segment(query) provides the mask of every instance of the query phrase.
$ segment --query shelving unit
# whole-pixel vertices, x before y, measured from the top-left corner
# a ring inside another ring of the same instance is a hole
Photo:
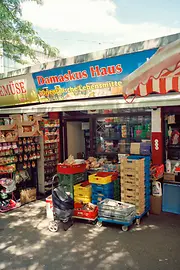
[[[59,142],[60,142],[59,132],[60,124],[58,118],[57,120],[51,119],[44,119],[43,122],[43,139],[42,137],[40,141],[41,149],[41,154],[42,158],[38,165],[39,171],[39,192],[43,194],[49,193],[52,189],[52,180],[53,176],[57,173],[57,165],[59,161],[60,153],[60,146]]]
[[[97,147],[96,156],[104,156],[117,155],[118,153],[125,154],[130,154],[130,144],[133,142],[142,142],[142,140],[150,140],[151,134],[151,120],[150,116],[144,115],[146,116],[119,117],[101,118],[96,120],[96,143]]]

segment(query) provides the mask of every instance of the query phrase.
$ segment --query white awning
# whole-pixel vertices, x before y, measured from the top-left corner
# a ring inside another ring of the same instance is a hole
[[[3,114],[29,113],[38,113],[57,112],[74,111],[93,110],[97,110],[104,109],[102,110],[116,109],[139,108],[147,108],[166,106],[176,106],[180,105],[180,93],[170,93],[165,95],[151,95],[151,96],[135,98],[132,103],[132,97],[128,99],[128,104],[123,97],[119,98],[105,98],[88,100],[74,101],[60,102],[44,104],[33,105],[27,106],[23,106],[8,108],[0,108],[0,113]]]
[[[122,80],[123,90],[125,97],[132,95],[141,96],[141,97],[146,96],[153,93],[166,94],[171,91],[180,92],[180,39],[179,39],[160,49],[151,57],[149,61],[148,61]]]

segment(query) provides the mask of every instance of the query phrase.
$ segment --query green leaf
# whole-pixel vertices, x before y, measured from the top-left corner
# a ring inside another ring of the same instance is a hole
[[[43,4],[43,0],[0,0],[0,41],[3,46],[3,51],[5,56],[19,63],[25,64],[25,62],[22,58],[22,56],[29,57],[33,60],[36,60],[36,56],[35,52],[33,48],[34,45],[43,51],[47,56],[52,57],[56,57],[60,54],[57,48],[52,47],[40,38],[37,32],[33,29],[33,25],[28,21],[23,20],[22,18],[21,5],[23,2],[30,1],[36,2],[38,4]]]

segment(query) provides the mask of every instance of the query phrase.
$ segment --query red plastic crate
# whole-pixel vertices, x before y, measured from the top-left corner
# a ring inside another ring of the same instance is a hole
[[[59,164],[57,166],[57,172],[60,174],[71,174],[84,173],[86,170],[86,164],[71,165],[67,165]]]
[[[93,209],[95,210],[85,210],[81,208],[83,208],[83,204],[79,203],[74,203],[74,216],[76,217],[80,217],[88,219],[96,219],[98,215],[98,208],[97,206]]]

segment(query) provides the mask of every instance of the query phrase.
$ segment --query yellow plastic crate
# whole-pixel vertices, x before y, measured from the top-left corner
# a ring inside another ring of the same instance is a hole
[[[80,191],[82,192],[78,191],[74,191],[74,197],[80,197],[91,198],[92,192],[91,191],[87,193],[87,190],[86,192]]]
[[[102,176],[98,176],[100,175],[100,173],[98,174],[93,174],[89,176],[89,182],[95,184],[107,184],[111,182],[112,182],[112,175],[105,176],[105,175],[103,176],[103,173],[101,174]]]
[[[78,196],[87,196],[91,197],[92,192],[92,188],[90,184],[88,182],[86,186],[85,183],[81,183],[74,186],[74,194]]]
[[[74,197],[74,202],[77,203],[90,203],[91,201],[91,196],[90,198],[86,197],[81,197],[83,196],[77,197],[78,196]]]

